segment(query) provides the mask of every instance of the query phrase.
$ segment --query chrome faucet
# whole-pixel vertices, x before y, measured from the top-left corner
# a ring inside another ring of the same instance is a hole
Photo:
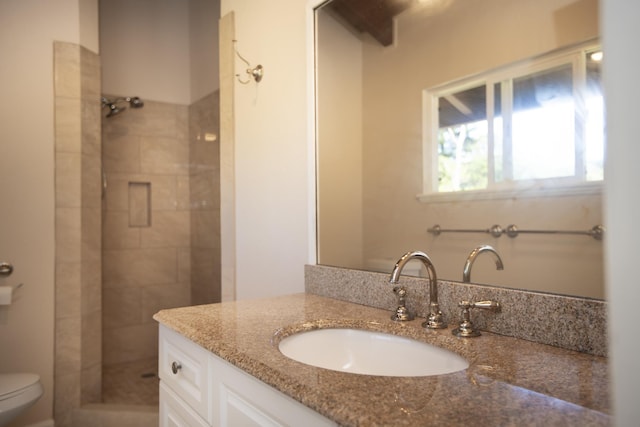
[[[400,258],[394,267],[390,279],[390,284],[394,286],[398,284],[400,275],[407,262],[413,259],[420,260],[424,265],[427,271],[429,279],[429,314],[427,319],[421,326],[431,329],[438,329],[445,328],[446,324],[443,319],[443,315],[439,308],[437,284],[437,277],[434,265],[426,253],[419,251],[414,251],[407,253]]]
[[[463,283],[470,283],[470,279],[472,266],[477,256],[484,252],[489,252],[493,254],[495,259],[496,267],[497,270],[503,270],[504,268],[500,255],[497,252],[492,246],[487,245],[483,245],[475,248],[468,256],[463,269]]]

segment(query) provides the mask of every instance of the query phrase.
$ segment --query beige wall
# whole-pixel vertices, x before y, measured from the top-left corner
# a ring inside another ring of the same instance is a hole
[[[317,134],[322,143],[316,149],[318,163],[327,167],[318,170],[317,179],[318,215],[323,219],[318,225],[319,252],[323,264],[360,268],[363,262],[362,168],[363,143],[362,138],[362,72],[363,50],[361,42],[326,12],[318,14],[318,46],[328,48],[317,52],[319,63],[331,65],[318,68],[317,85],[318,110],[317,114],[318,124]]]
[[[310,200],[313,196],[309,189],[309,162],[313,154],[308,145],[309,126],[307,113],[310,93],[308,88],[306,2],[298,0],[283,0],[276,2],[248,0],[222,0],[221,15],[235,11],[235,32],[238,51],[253,64],[262,64],[266,72],[260,85],[234,83],[235,133],[234,161],[235,177],[234,185],[235,197],[235,254],[236,294],[238,299],[243,299],[304,291],[304,265],[309,259],[309,231]],[[236,58],[236,70],[244,70],[247,66]]]
[[[100,39],[102,57],[108,59],[103,62],[103,92],[108,93],[123,94],[127,96],[139,96],[144,99],[188,105],[218,89],[217,31],[219,14],[219,0],[138,0],[134,2],[125,0],[100,1],[101,34]]]
[[[178,0],[114,0],[100,2],[100,45],[103,62],[103,92],[128,96],[139,96],[144,99],[186,105],[191,103],[191,94],[189,20],[189,2]]]
[[[219,66],[218,43],[218,30],[220,14],[220,0],[190,0],[189,14],[190,46],[190,103],[194,103],[202,98],[211,94],[219,89]]]
[[[35,372],[41,376],[46,393],[31,411],[20,419],[23,423],[51,419],[53,415],[54,281],[54,115],[53,44],[54,40],[82,43],[82,39],[98,39],[87,34],[97,33],[97,22],[84,22],[80,32],[80,3],[76,0],[51,2],[35,1],[0,2],[0,49],[3,53],[3,65],[0,69],[0,79],[4,101],[0,106],[0,118],[2,155],[0,159],[0,258],[12,262],[17,270],[10,278],[2,279],[2,285],[25,284],[16,294],[12,305],[0,308],[0,363],[3,372]],[[83,8],[93,2],[88,1],[81,3]]]

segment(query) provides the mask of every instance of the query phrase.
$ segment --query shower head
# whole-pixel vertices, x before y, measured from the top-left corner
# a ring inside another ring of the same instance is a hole
[[[128,101],[131,107],[134,108],[141,108],[144,106],[144,102],[138,97],[132,97],[130,98],[126,98],[126,101]]]
[[[118,114],[126,109],[128,107],[117,105],[124,102],[128,102],[131,108],[141,108],[144,106],[144,102],[138,97],[123,97],[112,100],[105,97],[101,97],[102,108],[108,108],[108,112],[106,117],[111,117]]]
[[[107,106],[108,106],[109,110],[106,116],[107,117],[111,117],[118,114],[127,108],[125,107],[119,107],[114,104],[115,103],[111,103],[105,106]],[[105,105],[103,105],[104,108]]]

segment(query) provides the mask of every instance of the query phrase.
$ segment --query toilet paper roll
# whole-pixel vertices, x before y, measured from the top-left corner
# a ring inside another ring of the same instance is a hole
[[[0,305],[7,305],[11,304],[12,300],[12,294],[13,288],[10,286],[0,286]]]

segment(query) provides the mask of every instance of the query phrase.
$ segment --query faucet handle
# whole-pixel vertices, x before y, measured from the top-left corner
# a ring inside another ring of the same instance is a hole
[[[481,335],[479,330],[475,329],[470,319],[470,309],[475,308],[493,311],[500,311],[500,304],[495,301],[485,300],[474,303],[467,301],[461,301],[458,305],[462,310],[462,320],[458,328],[457,328],[452,331],[453,335],[460,337],[475,337]]]
[[[470,303],[470,308],[476,308],[494,311],[499,311],[500,309],[500,305],[497,301],[485,300],[484,301],[480,301],[475,303]],[[459,306],[461,306],[460,303]]]
[[[395,311],[393,315],[391,316],[391,320],[396,321],[409,321],[414,319],[414,315],[406,308],[406,298],[407,292],[405,287],[399,286],[394,286],[393,291],[398,297],[398,306]]]

